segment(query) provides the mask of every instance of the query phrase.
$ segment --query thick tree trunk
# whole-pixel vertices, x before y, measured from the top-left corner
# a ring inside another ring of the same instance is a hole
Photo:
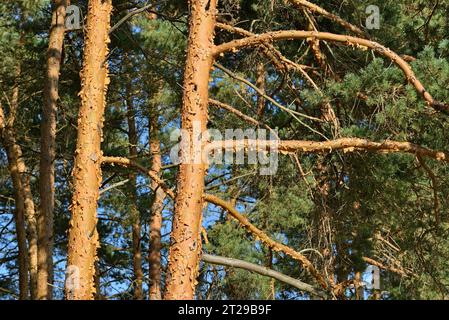
[[[74,189],[71,207],[72,216],[70,221],[68,241],[68,259],[67,266],[72,273],[67,275],[66,288],[66,298],[77,300],[84,299],[89,300],[94,298],[95,289],[94,282],[96,252],[99,245],[98,234],[96,229],[97,219],[96,213],[101,179],[101,160],[102,156],[101,147],[103,121],[105,105],[105,97],[109,82],[107,63],[106,59],[108,52],[110,21],[112,6],[111,0],[89,0],[85,42],[83,68],[81,78],[82,83],[80,92],[81,102],[78,119],[78,133],[73,177]]]
[[[29,295],[29,287],[28,268],[29,264],[25,223],[25,198],[22,179],[23,167],[19,165],[19,160],[22,156],[21,148],[16,142],[15,137],[10,127],[8,126],[2,106],[0,104],[0,140],[7,154],[8,162],[8,166],[13,184],[15,204],[14,218],[17,237],[18,251],[19,287],[19,299],[22,300],[28,299]]]
[[[130,171],[129,175],[130,187],[130,197],[131,205],[130,212],[132,224],[132,247],[133,261],[134,283],[134,300],[143,300],[143,291],[142,287],[143,279],[141,245],[141,234],[140,215],[137,202],[137,179],[134,171]],[[131,85],[131,80],[129,77],[126,90],[127,92],[127,111],[129,146],[129,154],[131,159],[135,159],[138,154],[137,147],[138,139],[135,120],[135,112],[133,104]]]
[[[54,196],[55,192],[54,185],[55,178],[54,173],[55,146],[56,132],[56,120],[59,76],[65,28],[66,7],[69,1],[67,0],[54,0],[52,19],[49,37],[49,44],[47,54],[47,67],[46,82],[44,88],[44,97],[43,114],[41,126],[40,172],[39,189],[41,202],[38,218],[38,268],[37,299],[52,299],[52,289],[51,284],[52,280],[53,268],[52,252],[53,250],[53,224]]]
[[[177,185],[177,192],[175,208],[172,226],[171,243],[169,254],[168,274],[165,297],[167,299],[193,299],[198,275],[198,267],[201,251],[200,229],[203,203],[204,179],[206,168],[204,163],[195,163],[188,161],[180,164]],[[200,127],[202,132],[206,131],[208,100],[208,85],[213,59],[213,52],[214,46],[213,41],[216,10],[216,0],[190,0],[189,4],[191,14],[190,18],[188,48],[184,79],[184,87],[182,111],[182,128],[190,138],[188,144],[181,146],[181,158],[195,155],[195,143],[199,137],[194,137],[194,126]]]
[[[165,196],[164,191],[158,185],[157,181],[151,180],[151,188],[154,192],[154,199],[151,207],[150,230],[150,239],[149,254],[148,258],[149,262],[149,275],[150,279],[149,292],[149,300],[160,300],[162,296],[161,291],[161,247],[162,249],[161,240],[162,216],[163,203]],[[158,116],[156,111],[152,109],[152,114],[150,117],[150,154],[152,158],[151,172],[160,177],[162,164],[161,159],[161,154],[159,137]]]

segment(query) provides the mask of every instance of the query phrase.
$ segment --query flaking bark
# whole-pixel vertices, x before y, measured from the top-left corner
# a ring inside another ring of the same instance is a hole
[[[161,287],[162,272],[161,263],[161,250],[162,246],[161,241],[162,215],[163,204],[165,196],[165,192],[154,179],[151,182],[151,188],[154,193],[154,199],[151,207],[150,230],[149,263],[149,274],[150,278],[149,293],[150,300],[159,300],[162,298]],[[161,154],[159,136],[158,116],[156,110],[152,110],[152,114],[150,117],[150,153],[152,160],[150,172],[159,177],[161,173],[162,164],[161,159]]]
[[[86,32],[80,95],[81,103],[78,118],[78,132],[73,175],[74,190],[71,207],[72,216],[70,220],[68,242],[68,267],[77,271],[67,277],[65,290],[66,298],[77,300],[90,300],[94,298],[95,290],[94,281],[96,252],[99,245],[98,234],[96,229],[97,219],[96,211],[101,179],[101,162],[102,154],[101,150],[102,132],[106,93],[109,82],[107,62],[110,22],[110,17],[112,9],[112,0],[90,0],[88,5],[87,28]],[[76,279],[68,278],[75,275]]]
[[[204,187],[204,180],[206,168],[204,164],[180,163],[177,185],[178,191],[175,202],[175,210],[173,218],[166,287],[165,299],[193,299],[197,282],[198,268],[201,251],[200,229],[203,204],[202,198]],[[213,61],[213,44],[216,9],[216,0],[211,0],[189,0],[190,12],[189,34],[186,64],[184,78],[184,88],[181,120],[183,129],[190,134],[190,142],[185,148],[181,147],[181,156],[194,153],[194,141],[198,138],[193,136],[193,123],[199,123],[203,133],[206,129],[208,113],[208,88],[210,73]]]

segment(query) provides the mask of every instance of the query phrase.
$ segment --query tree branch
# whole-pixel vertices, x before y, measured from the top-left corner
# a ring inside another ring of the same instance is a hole
[[[317,289],[310,285],[301,281],[271,269],[264,267],[248,262],[241,260],[226,257],[210,255],[203,252],[202,256],[202,260],[207,263],[231,267],[243,269],[252,272],[257,273],[264,276],[270,277],[279,281],[285,283],[294,287],[298,289],[323,298],[326,298],[326,294],[322,291]]]
[[[352,46],[364,50],[371,49],[395,63],[403,72],[409,83],[413,85],[418,93],[420,93],[427,103],[436,110],[449,116],[449,105],[435,100],[426,90],[420,81],[416,77],[413,71],[407,62],[396,53],[376,42],[360,38],[324,32],[290,30],[276,31],[235,40],[216,46],[214,52],[215,57],[229,51],[235,51],[242,48],[267,43],[271,43],[272,41],[283,40],[305,39],[309,38],[334,42],[341,43],[347,46]]]
[[[215,205],[219,206],[228,211],[230,215],[243,225],[244,228],[254,235],[262,242],[270,248],[278,252],[282,252],[296,260],[300,262],[303,267],[313,276],[324,289],[328,288],[328,285],[324,277],[317,271],[313,265],[305,256],[289,247],[273,240],[261,230],[259,229],[249,222],[249,220],[238,212],[232,204],[214,195],[208,194],[204,194],[204,200]]]
[[[165,183],[158,175],[137,163],[127,158],[121,157],[102,157],[102,163],[106,164],[117,165],[127,167],[133,167],[144,174],[148,176],[160,186],[164,192],[174,199],[175,195],[174,193]]]
[[[313,266],[311,262],[306,257],[292,249],[269,238],[265,233],[254,226],[229,203],[213,195],[205,194],[204,196],[204,200],[219,206],[225,209],[249,231],[269,247],[276,251],[281,251],[299,261],[318,281],[323,288],[327,288],[328,286],[325,280]],[[102,157],[102,163],[106,163],[114,165],[119,165],[127,167],[133,167],[152,178],[172,199],[175,199],[175,194],[159,177],[149,170],[138,164],[126,158],[118,157]]]
[[[348,30],[356,34],[361,37],[366,37],[366,33],[356,26],[344,20],[338,16],[329,12],[326,10],[314,4],[304,0],[287,0],[295,6],[300,7],[306,8],[312,12],[316,13],[325,17],[326,18],[339,24]]]
[[[207,146],[207,151],[218,150],[232,150],[235,152],[242,149],[255,149],[259,151],[264,151],[276,150],[282,153],[292,153],[301,152],[310,153],[331,152],[337,150],[342,150],[345,152],[352,152],[361,150],[372,151],[377,151],[385,153],[396,153],[400,152],[413,154],[434,159],[440,161],[449,162],[449,154],[442,151],[437,151],[420,146],[412,143],[387,140],[383,142],[376,142],[365,139],[357,138],[342,138],[338,139],[321,142],[297,140],[286,140],[282,141],[270,140],[264,140],[260,139],[256,140],[249,139],[239,140],[212,141]]]

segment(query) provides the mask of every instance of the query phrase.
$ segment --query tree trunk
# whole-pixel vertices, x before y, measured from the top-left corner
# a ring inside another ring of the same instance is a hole
[[[149,274],[150,278],[149,293],[149,300],[160,300],[162,296],[161,291],[161,247],[162,249],[161,240],[162,216],[163,203],[165,196],[164,191],[158,185],[157,181],[151,180],[151,188],[154,192],[154,199],[151,207],[150,230],[150,239],[149,254],[148,258],[149,262]],[[152,159],[151,171],[159,177],[161,174],[161,165],[162,167],[159,136],[158,117],[156,110],[151,110],[152,114],[150,117],[150,152]]]
[[[14,215],[16,234],[17,232],[18,256],[19,282],[19,299],[22,300],[28,299],[29,295],[28,276],[28,268],[29,262],[27,248],[27,244],[25,224],[25,198],[23,189],[22,174],[20,170],[24,170],[19,165],[19,160],[22,156],[21,148],[16,142],[15,137],[11,129],[8,125],[3,111],[3,107],[0,104],[0,140],[7,154],[9,171],[11,176],[14,191],[15,207]]]
[[[26,237],[28,240],[28,264],[30,274],[29,281],[30,296],[33,300],[37,298],[37,275],[38,265],[37,232],[36,213],[30,184],[30,180],[25,162],[22,155],[22,151],[20,146],[17,142],[16,133],[14,129],[14,125],[15,117],[18,111],[19,103],[19,86],[16,82],[12,92],[10,115],[8,120],[6,120],[2,109],[2,125],[3,138],[8,159],[9,167],[13,181],[16,180],[16,184],[15,188],[18,196],[20,197],[19,202],[23,202],[23,215],[26,221]],[[19,79],[21,74],[21,67],[19,64],[16,69],[16,79]],[[20,43],[23,44],[23,36],[21,34]],[[20,214],[18,214],[18,219],[21,219]]]
[[[198,267],[201,251],[200,229],[203,203],[204,180],[206,167],[202,162],[185,161],[180,164],[177,183],[177,193],[172,226],[171,243],[169,253],[168,272],[165,299],[193,299],[198,275]],[[189,138],[187,144],[181,146],[181,158],[195,155],[194,149],[199,146],[194,144],[199,137],[194,137],[194,126],[199,126],[202,132],[206,131],[208,100],[208,88],[210,73],[213,61],[213,52],[214,46],[213,41],[216,10],[216,0],[190,0],[189,4],[190,8],[190,19],[187,57],[184,78],[184,88],[181,121],[182,119],[182,128]]]
[[[137,202],[137,183],[135,171],[130,171],[129,175],[130,187],[131,214],[132,228],[132,241],[133,261],[134,283],[134,300],[143,300],[143,291],[142,287],[143,279],[141,245],[141,234],[140,215]],[[127,111],[129,146],[129,151],[130,159],[134,159],[137,157],[138,153],[137,149],[138,139],[135,120],[135,112],[133,104],[133,100],[131,86],[131,79],[130,76],[127,80],[126,89],[127,93]]]
[[[55,179],[54,170],[56,128],[56,120],[60,66],[64,38],[65,26],[66,7],[69,1],[65,0],[54,0],[52,19],[49,37],[49,44],[47,54],[47,67],[46,82],[44,88],[44,97],[43,114],[41,126],[40,172],[39,189],[41,202],[38,218],[38,266],[37,299],[52,299],[52,289],[51,284],[52,280],[53,268],[52,252],[53,250],[53,224],[54,196],[55,192],[54,185]]]
[[[96,251],[99,245],[98,234],[96,230],[97,218],[96,212],[101,180],[101,162],[102,154],[101,150],[102,132],[106,93],[109,82],[107,62],[110,22],[112,4],[111,0],[90,0],[88,6],[87,27],[85,41],[83,69],[81,76],[81,105],[78,118],[78,132],[73,175],[74,190],[71,207],[72,216],[70,220],[68,242],[68,259],[67,266],[73,273],[67,275],[66,286],[65,290],[67,299],[80,300],[90,300],[94,298],[95,289],[94,282]]]

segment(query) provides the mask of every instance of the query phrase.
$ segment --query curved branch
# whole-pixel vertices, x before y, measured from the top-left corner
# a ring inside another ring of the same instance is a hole
[[[287,58],[277,49],[270,43],[263,43],[262,46],[263,50],[262,52],[270,59],[277,69],[282,70],[287,70],[291,68],[298,69],[301,73],[306,72],[303,70],[311,67],[304,65],[299,64]],[[248,37],[255,36],[255,34],[245,29],[223,23],[217,22],[216,27],[229,32],[234,33]]]
[[[210,255],[203,252],[202,256],[202,260],[207,263],[231,267],[243,269],[248,271],[257,273],[264,276],[270,277],[279,281],[285,283],[294,287],[298,289],[323,298],[326,298],[326,294],[322,291],[315,288],[309,284],[305,283],[301,281],[271,269],[264,267],[248,262],[241,260],[226,257]]]
[[[143,7],[135,9],[136,10],[131,11],[128,13],[113,26],[110,28],[109,33],[110,35],[124,23],[135,15],[136,15],[144,11],[145,11],[154,6],[154,4],[150,4]]]
[[[221,207],[229,212],[233,218],[234,218],[243,225],[244,228],[254,235],[261,241],[270,248],[278,252],[282,252],[296,260],[300,262],[304,268],[308,270],[311,275],[315,277],[321,286],[326,289],[328,286],[323,276],[317,271],[313,265],[305,256],[289,247],[273,240],[261,230],[256,227],[245,217],[238,212],[232,204],[216,196],[209,194],[204,194],[204,200],[208,202],[216,205]]]
[[[305,39],[309,38],[334,42],[341,43],[347,46],[352,46],[364,50],[371,49],[395,63],[403,72],[409,83],[413,85],[418,93],[420,93],[427,103],[436,110],[449,116],[449,105],[436,101],[426,90],[420,81],[416,77],[413,71],[407,62],[397,54],[391,50],[376,42],[360,38],[355,37],[324,32],[289,30],[283,31],[275,31],[235,40],[216,46],[214,52],[215,56],[220,55],[228,51],[235,51],[242,48],[267,43],[271,43],[272,41],[283,40]]]

